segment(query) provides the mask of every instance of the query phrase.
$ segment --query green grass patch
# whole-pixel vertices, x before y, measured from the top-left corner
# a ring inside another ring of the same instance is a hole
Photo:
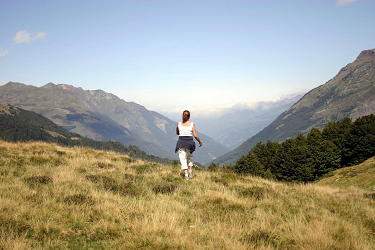
[[[264,230],[259,230],[249,233],[245,233],[240,239],[241,242],[250,244],[257,248],[259,248],[263,246],[272,245],[270,246],[276,247],[278,246],[279,240],[277,236],[272,234],[271,232]]]
[[[211,197],[199,202],[194,207],[202,211],[208,215],[211,213],[213,213],[217,215],[223,215],[225,216],[233,212],[238,212],[242,213],[246,210],[244,206],[241,204],[236,203],[229,200],[225,198],[217,197],[211,198]],[[225,217],[224,219],[229,219]]]
[[[65,204],[74,205],[93,205],[94,203],[94,201],[92,197],[88,195],[82,194],[73,194],[75,195],[66,196],[63,200],[63,201]]]
[[[173,183],[167,182],[168,183],[162,182],[160,183],[153,183],[152,185],[152,189],[155,194],[160,194],[158,193],[165,194],[170,194],[174,192],[177,188],[177,185]]]
[[[133,168],[136,172],[138,174],[143,174],[151,172],[151,170],[152,170],[150,165],[145,164],[143,165],[133,166]]]
[[[249,188],[243,188],[239,190],[238,191],[239,195],[243,197],[249,197],[253,198],[257,200],[260,200],[264,198],[266,193],[266,191],[264,188],[260,187],[251,187]]]
[[[364,197],[365,198],[370,199],[375,201],[375,193],[367,194],[365,192]]]
[[[23,179],[25,180],[23,181],[31,187],[34,187],[40,185],[45,185],[53,182],[52,178],[50,176],[42,175],[40,176],[34,176]]]
[[[20,237],[21,235],[25,235],[33,231],[31,226],[27,223],[21,220],[15,219],[9,216],[4,215],[0,213],[0,238],[5,238],[11,235],[16,235],[14,236]]]
[[[216,176],[212,176],[211,179],[212,182],[222,184],[222,185],[227,186],[229,185],[227,181],[226,180]]]
[[[114,167],[114,165],[110,163],[98,162],[93,166],[100,169],[110,169]]]
[[[110,191],[116,194],[117,194],[125,196],[135,196],[139,195],[143,192],[141,187],[131,182],[127,182],[125,181],[120,183],[118,182],[114,179],[110,177],[102,175],[87,175],[86,178],[97,185],[98,187],[107,191]]]
[[[176,175],[170,173],[162,177],[162,180],[166,182],[178,183],[182,183],[183,179],[182,181],[182,178],[176,176]]]

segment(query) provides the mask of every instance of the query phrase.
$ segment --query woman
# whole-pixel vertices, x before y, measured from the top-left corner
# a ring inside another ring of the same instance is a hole
[[[181,164],[181,169],[184,170],[185,176],[185,180],[189,180],[189,178],[193,178],[193,156],[192,154],[195,150],[195,143],[193,139],[193,134],[195,138],[199,143],[199,147],[202,147],[202,142],[196,132],[195,124],[189,121],[190,117],[190,112],[187,110],[185,110],[182,115],[182,122],[177,123],[176,132],[178,136],[179,134],[179,138],[176,145],[175,152],[178,151]]]

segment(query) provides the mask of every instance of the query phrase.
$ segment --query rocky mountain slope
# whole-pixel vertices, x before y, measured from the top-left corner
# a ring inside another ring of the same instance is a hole
[[[233,164],[243,155],[247,154],[250,149],[258,142],[275,141],[279,142],[294,137],[300,133],[305,134],[309,132],[313,127],[322,128],[329,122],[333,121],[337,121],[347,117],[354,119],[366,115],[375,113],[375,49],[362,51],[354,62],[350,63],[341,69],[337,75],[326,83],[314,89],[309,92],[289,109],[281,115],[273,122],[256,135],[246,141],[234,150],[213,161],[218,164]]]
[[[41,87],[37,87],[20,83],[10,82],[0,87],[0,103],[9,104],[41,114],[61,126],[72,132],[97,140],[105,141],[110,140],[118,141],[126,145],[135,145],[149,154],[175,159],[178,157],[174,152],[174,148],[177,138],[175,131],[176,122],[169,119],[138,104],[131,102],[127,102],[112,94],[99,90],[85,90],[68,85],[62,84],[57,85],[49,83]],[[201,163],[206,163],[228,151],[224,146],[203,134],[199,134],[204,143],[204,147],[198,149],[195,153],[195,160]]]

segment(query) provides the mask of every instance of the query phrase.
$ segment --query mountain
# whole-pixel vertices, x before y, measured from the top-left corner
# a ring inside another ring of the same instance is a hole
[[[177,140],[177,136],[175,132],[176,122],[169,119],[138,104],[131,102],[127,102],[112,94],[99,90],[85,90],[64,84],[57,85],[49,83],[41,87],[37,87],[20,83],[10,82],[0,87],[0,103],[9,104],[38,113],[50,119],[57,124],[73,132],[92,139],[105,141],[112,140],[120,142],[125,145],[135,145],[149,154],[171,159],[178,158],[174,152],[174,148]],[[199,134],[205,146],[200,148],[194,154],[196,162],[205,163],[229,151],[228,149],[204,134]]]
[[[34,112],[25,110],[9,105],[0,104],[0,140],[11,142],[44,141],[42,142],[56,143],[60,145],[73,147],[71,146],[89,147],[94,149],[98,149],[117,152],[129,155],[134,158],[155,162],[170,164],[173,162],[168,159],[146,154],[146,153],[135,146],[125,146],[118,142],[111,141],[105,142],[93,140],[68,131],[65,129],[57,125],[50,120],[41,115]]]
[[[339,121],[346,117],[354,119],[363,116],[375,113],[375,49],[362,51],[354,62],[350,63],[341,69],[336,76],[324,84],[312,90],[306,94],[296,103],[260,132],[243,143],[234,150],[212,161],[217,164],[233,164],[243,155],[247,154],[251,148],[259,142],[274,141],[280,142],[298,135],[299,133],[306,134],[314,127],[321,129],[328,123],[332,121]]]
[[[198,125],[199,122],[199,130],[229,148],[234,149],[246,140],[259,132],[268,125],[283,112],[289,108],[303,96],[301,95],[296,95],[289,98],[284,98],[277,101],[266,101],[251,103],[238,103],[225,111],[225,114],[218,118],[196,118],[195,120]]]

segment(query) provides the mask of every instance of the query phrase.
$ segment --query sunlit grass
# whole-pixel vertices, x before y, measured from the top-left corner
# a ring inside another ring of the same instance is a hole
[[[179,175],[179,167],[131,160],[126,155],[83,148],[67,148],[45,143],[0,143],[0,249],[208,249],[372,249],[375,244],[375,204],[370,193],[358,188],[340,189],[314,184],[304,185],[273,182],[250,176],[241,176],[225,171],[195,171],[196,178],[185,182]]]

